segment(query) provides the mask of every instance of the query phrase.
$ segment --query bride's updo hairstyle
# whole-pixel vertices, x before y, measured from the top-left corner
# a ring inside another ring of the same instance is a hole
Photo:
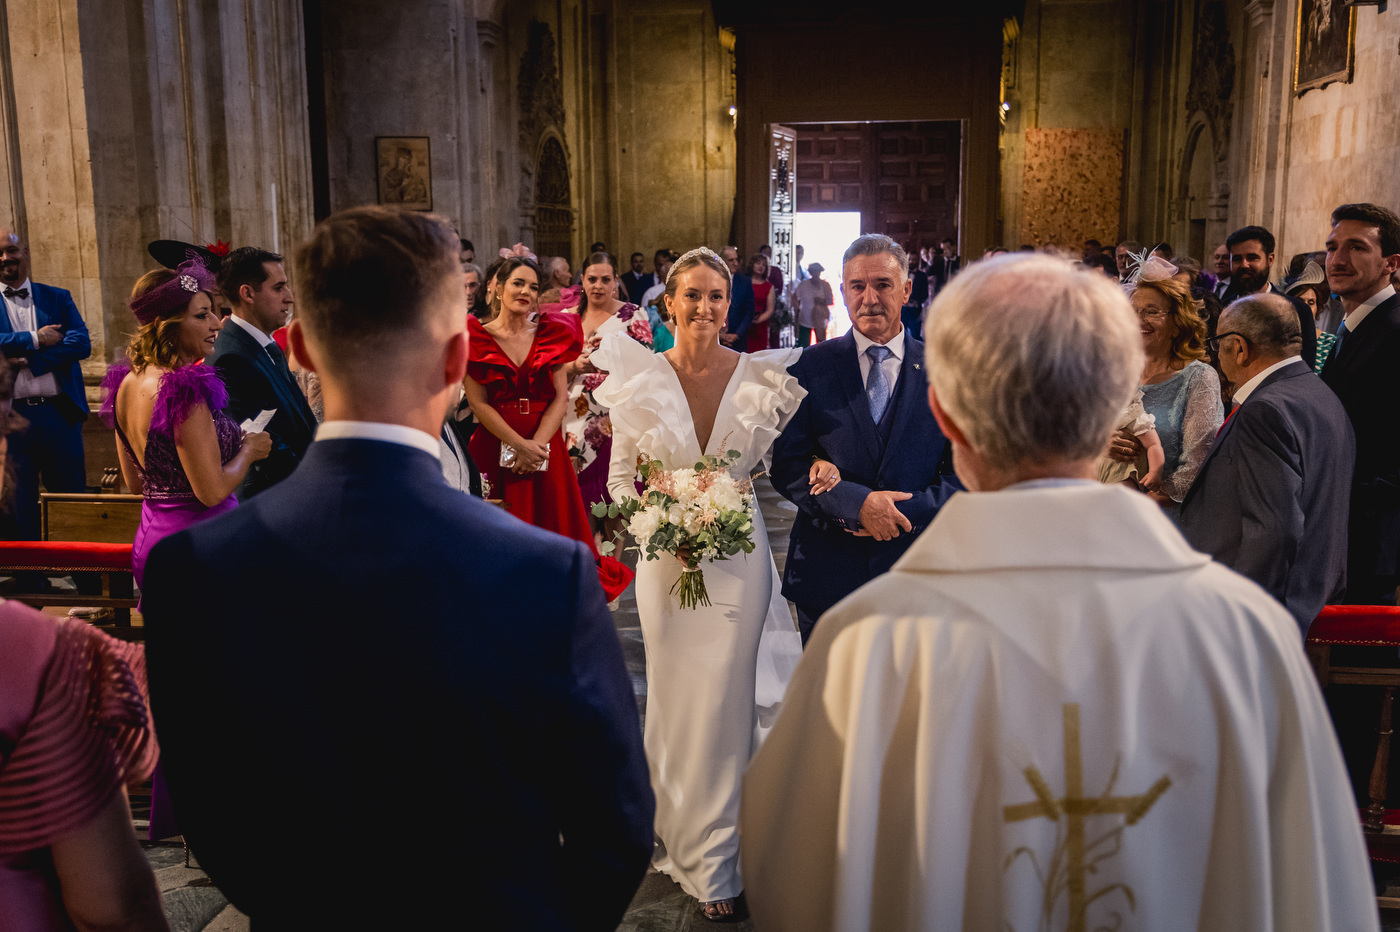
[[[673,264],[666,279],[664,293],[667,300],[661,303],[665,311],[663,316],[670,317],[669,302],[675,300],[680,277],[691,269],[702,266],[717,272],[726,282],[726,298],[732,298],[732,277],[726,264],[717,254],[705,247],[700,247],[685,254]]]
[[[212,276],[207,273],[192,275],[187,263],[176,270],[162,268],[145,273],[134,285],[129,303],[140,325],[128,345],[126,354],[133,370],[139,372],[151,364],[164,369],[178,368],[182,363],[176,348],[178,330],[191,301],[202,292],[213,298]]]

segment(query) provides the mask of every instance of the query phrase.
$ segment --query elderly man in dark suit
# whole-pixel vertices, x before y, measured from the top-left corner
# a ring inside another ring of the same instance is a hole
[[[588,547],[534,527],[446,485],[438,459],[441,418],[463,379],[468,355],[457,237],[439,218],[396,208],[362,206],[321,222],[295,256],[303,312],[288,334],[298,357],[322,377],[327,417],[296,473],[229,514],[163,540],[150,554],[144,595],[151,692],[174,809],[186,838],[213,880],[258,928],[312,929],[325,926],[327,904],[344,904],[356,927],[613,930],[644,874],[652,852],[653,804],[633,691]],[[267,859],[266,832],[277,824],[294,831],[312,854],[280,864]]]
[[[1347,316],[1338,328],[1332,353],[1322,372],[1323,381],[1336,393],[1350,419],[1356,438],[1356,465],[1351,487],[1347,602],[1354,604],[1395,604],[1400,575],[1400,436],[1395,413],[1400,393],[1400,299],[1390,279],[1400,265],[1400,220],[1393,211],[1371,204],[1343,204],[1332,213],[1332,230],[1327,240],[1327,277],[1332,290],[1340,297]]]
[[[253,418],[266,409],[276,411],[266,429],[273,439],[272,454],[252,467],[237,494],[241,501],[266,489],[289,476],[305,454],[316,428],[315,416],[290,370],[285,356],[271,335],[288,322],[294,300],[281,256],[255,247],[242,247],[225,256],[218,273],[218,287],[233,311],[218,335],[210,362],[218,369],[229,391],[228,414],[237,421]]]
[[[1301,337],[1294,308],[1281,296],[1264,294],[1239,299],[1228,307],[1219,321],[1219,333],[1211,339],[1227,379],[1235,386],[1235,406],[1181,504],[1178,527],[1191,545],[1258,583],[1288,609],[1304,633],[1325,604],[1341,600],[1346,580],[1347,506],[1355,453],[1354,435],[1339,400],[1301,359]]]
[[[13,408],[29,425],[25,431],[12,434],[9,441],[9,460],[15,479],[13,518],[17,538],[34,540],[40,537],[39,481],[50,492],[82,492],[87,489],[82,424],[89,412],[80,363],[91,355],[90,335],[69,291],[30,281],[30,251],[15,232],[0,227],[0,283],[4,313],[0,313],[0,348],[16,372]]]
[[[854,328],[844,336],[808,348],[790,370],[808,393],[774,447],[771,474],[775,488],[798,507],[784,572],[783,595],[795,603],[804,644],[822,613],[867,581],[889,570],[960,485],[953,474],[949,448],[928,407],[922,345],[903,329],[900,312],[911,291],[906,252],[888,236],[869,234],[856,239],[844,254],[841,290]],[[831,472],[825,464],[835,464],[841,479],[832,487]]]

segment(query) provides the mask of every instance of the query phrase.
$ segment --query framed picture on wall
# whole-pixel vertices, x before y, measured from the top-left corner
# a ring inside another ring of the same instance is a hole
[[[393,205],[415,210],[432,210],[432,194],[429,137],[375,137],[378,186],[378,202],[383,205]]]
[[[1350,83],[1353,76],[1355,48],[1355,7],[1343,5],[1342,0],[1300,0],[1298,7],[1294,92],[1300,95],[1310,89],[1319,88],[1334,82]]]

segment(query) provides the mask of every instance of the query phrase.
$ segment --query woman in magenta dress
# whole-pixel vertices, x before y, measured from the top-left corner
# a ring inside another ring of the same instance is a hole
[[[203,365],[222,323],[212,304],[215,279],[198,261],[189,261],[175,270],[162,269],[146,273],[135,285],[129,305],[140,326],[127,349],[127,358],[111,366],[102,383],[105,393],[101,414],[116,433],[118,457],[124,480],[131,491],[143,495],[142,514],[133,543],[133,574],[138,586],[143,585],[146,557],[158,540],[236,507],[235,491],[253,463],[269,455],[271,436],[264,432],[246,435],[222,410],[228,402],[227,391],[215,368]],[[179,834],[160,770],[156,771],[153,787],[149,837],[154,840]]]
[[[222,325],[212,303],[214,276],[195,260],[174,270],[162,269],[144,274],[133,289],[130,306],[140,326],[127,349],[127,359],[112,365],[102,383],[105,391],[102,416],[116,431],[119,462],[127,487],[144,497],[141,519],[133,544],[133,574],[140,587],[147,555],[158,540],[237,506],[234,494],[252,464],[270,453],[271,437],[264,432],[246,435],[223,411],[229,396],[215,369],[201,365]]]
[[[761,352],[770,349],[770,322],[774,312],[777,292],[774,282],[769,277],[769,260],[761,253],[757,253],[751,258],[750,275],[754,293],[755,316],[747,338],[746,352]]]
[[[620,595],[632,578],[632,572],[614,558],[599,555],[561,429],[568,397],[564,366],[581,353],[580,335],[569,315],[538,314],[539,272],[532,259],[512,256],[497,271],[493,296],[495,314],[489,324],[469,317],[470,355],[464,386],[466,397],[482,428],[474,431],[467,450],[482,473],[487,498],[500,499],[512,514],[527,522],[586,543],[598,561],[600,580],[610,601]]]
[[[74,928],[128,928],[163,932],[167,926],[155,877],[132,829],[126,789],[149,778],[158,752],[147,705],[143,646],[114,640],[76,618],[55,618],[18,603],[0,600],[0,929],[30,932],[65,932]],[[4,475],[4,436],[24,423],[11,412],[13,375],[7,363],[0,358],[0,480]]]

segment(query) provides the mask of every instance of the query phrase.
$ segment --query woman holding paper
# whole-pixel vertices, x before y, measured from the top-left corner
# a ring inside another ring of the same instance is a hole
[[[158,540],[237,506],[234,490],[241,484],[251,465],[269,454],[272,441],[267,432],[246,433],[223,411],[229,396],[215,368],[201,364],[222,325],[213,305],[214,276],[195,260],[174,270],[162,269],[144,274],[134,287],[129,305],[140,326],[127,348],[127,358],[110,367],[104,379],[103,419],[116,430],[118,458],[126,486],[145,498],[133,548],[133,572],[138,586],[142,585],[146,556]]]

